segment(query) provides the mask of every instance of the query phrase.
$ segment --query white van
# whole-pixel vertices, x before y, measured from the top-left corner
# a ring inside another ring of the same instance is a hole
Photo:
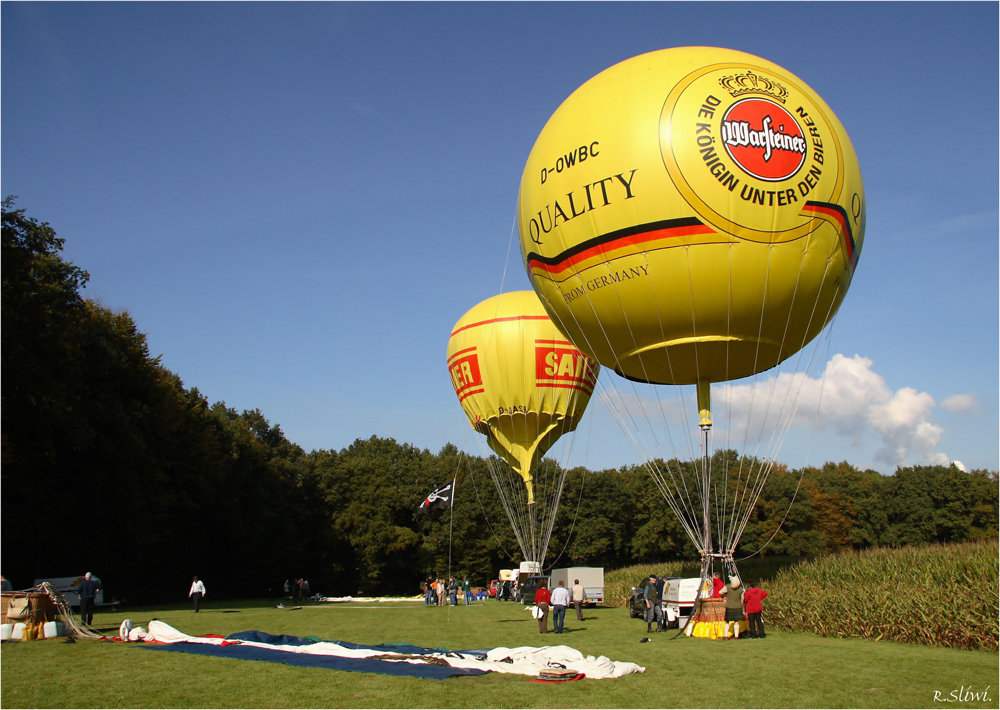
[[[677,628],[685,623],[688,617],[692,614],[697,597],[701,580],[698,576],[694,578],[682,578],[669,580],[669,587],[666,592],[664,602],[666,617],[667,628]]]

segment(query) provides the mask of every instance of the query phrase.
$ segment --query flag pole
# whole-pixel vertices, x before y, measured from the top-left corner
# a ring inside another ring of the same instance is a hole
[[[450,504],[449,543],[449,569],[448,571],[449,581],[452,576],[452,547],[453,525],[453,512],[455,496],[457,488],[457,474],[453,480],[452,487]]]

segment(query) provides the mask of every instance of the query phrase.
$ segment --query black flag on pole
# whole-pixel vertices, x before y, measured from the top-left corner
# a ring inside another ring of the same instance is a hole
[[[453,481],[432,491],[421,504],[418,509],[418,513],[425,513],[434,508],[438,508],[450,506],[453,502],[454,480]]]

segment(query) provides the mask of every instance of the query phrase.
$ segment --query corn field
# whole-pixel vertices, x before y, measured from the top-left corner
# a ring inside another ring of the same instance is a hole
[[[653,574],[661,576],[697,577],[700,573],[700,563],[675,561],[661,564],[641,564],[609,571],[605,576],[604,604],[613,607],[627,607],[632,592],[632,588]]]
[[[756,579],[769,594],[764,606],[765,624],[779,628],[821,635],[895,641],[968,650],[998,651],[1000,580],[1000,550],[996,539],[966,543],[851,551],[799,562],[761,560],[739,564],[744,579]],[[660,564],[637,565],[607,573],[605,583],[605,603],[611,606],[626,607],[633,587],[650,574],[692,577],[701,573],[696,562],[673,562]]]
[[[998,651],[998,598],[1000,594],[1000,570],[997,540],[954,544],[844,552],[781,571],[767,584],[770,595],[765,603],[765,619],[774,626],[794,631],[809,631],[820,635],[886,640],[970,650]]]

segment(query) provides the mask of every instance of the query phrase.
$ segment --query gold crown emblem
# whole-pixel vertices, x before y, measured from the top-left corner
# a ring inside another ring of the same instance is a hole
[[[788,90],[777,82],[748,70],[745,74],[727,75],[719,79],[719,84],[734,97],[750,94],[760,94],[769,96],[784,104],[788,95]]]

